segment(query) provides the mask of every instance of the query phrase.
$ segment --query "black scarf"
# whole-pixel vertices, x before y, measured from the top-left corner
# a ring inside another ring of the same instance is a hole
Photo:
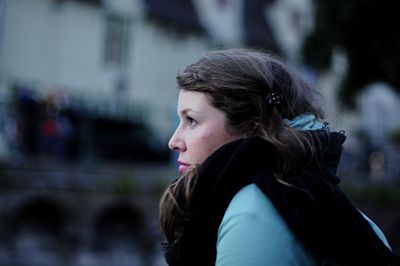
[[[251,137],[235,141],[225,145],[212,154],[201,166],[197,183],[193,192],[191,209],[193,213],[189,220],[185,222],[183,235],[173,243],[165,245],[165,256],[169,265],[178,266],[215,265],[217,233],[224,214],[232,198],[240,189],[249,184],[255,183],[271,201],[294,234],[309,251],[342,265],[400,265],[398,257],[388,249],[378,237],[368,223],[340,190],[338,186],[339,180],[335,175],[341,152],[341,148],[345,138],[344,134],[319,132],[314,135],[319,141],[323,164],[319,165],[311,162],[307,167],[292,172],[283,179],[292,186],[279,182],[274,175],[278,161],[276,150],[271,144],[258,137]]]

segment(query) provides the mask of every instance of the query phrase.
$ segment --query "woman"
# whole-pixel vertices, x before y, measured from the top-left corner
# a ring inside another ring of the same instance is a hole
[[[323,113],[318,103],[318,94],[279,61],[264,53],[241,49],[232,49],[210,52],[188,67],[176,78],[180,89],[178,107],[179,125],[170,140],[169,147],[179,153],[179,171],[182,175],[170,185],[162,197],[160,205],[160,221],[162,231],[167,241],[164,246],[166,259],[169,265],[241,265],[245,266],[260,265],[399,265],[399,260],[391,251],[382,233],[374,223],[353,207],[338,187],[339,180],[335,174],[345,136],[341,133],[332,132],[322,123]]]

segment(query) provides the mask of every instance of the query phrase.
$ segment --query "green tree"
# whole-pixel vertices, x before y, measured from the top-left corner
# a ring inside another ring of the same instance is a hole
[[[366,84],[377,81],[384,81],[398,90],[400,89],[400,28],[400,17],[395,0],[385,0],[381,1],[373,0],[314,0],[316,11],[316,24],[315,31],[308,37],[303,48],[305,62],[319,70],[326,70],[329,65],[332,52],[335,48],[341,48],[346,52],[349,60],[349,70],[339,92],[339,98],[343,106],[352,107],[357,94]]]

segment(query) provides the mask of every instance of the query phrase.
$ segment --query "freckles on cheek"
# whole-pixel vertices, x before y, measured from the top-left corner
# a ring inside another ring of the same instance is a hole
[[[211,133],[206,135],[201,138],[201,143],[198,145],[201,147],[200,149],[203,156],[203,157],[207,157],[218,148],[218,142],[219,142],[214,133]]]
[[[209,153],[211,153],[218,149],[221,146],[227,142],[226,140],[225,133],[224,135],[222,131],[215,130],[214,132],[210,132],[208,135],[203,138],[202,142],[206,148]]]
[[[207,133],[209,134],[204,134],[201,138],[203,142],[205,141],[209,141],[213,139],[215,135],[214,132],[214,131],[212,132]]]

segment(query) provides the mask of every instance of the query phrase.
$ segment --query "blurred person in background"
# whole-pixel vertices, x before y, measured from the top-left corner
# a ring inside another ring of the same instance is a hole
[[[278,59],[261,52],[243,49],[229,49],[209,52],[187,68],[176,77],[180,91],[177,110],[180,122],[169,142],[169,148],[179,153],[178,162],[181,175],[167,188],[160,202],[160,226],[167,242],[163,244],[166,260],[169,265],[240,265],[244,266],[261,265],[400,265],[399,257],[392,252],[384,235],[373,222],[353,206],[339,188],[339,178],[335,175],[345,138],[344,133],[331,131],[322,121],[324,117],[319,94],[309,86]]]

